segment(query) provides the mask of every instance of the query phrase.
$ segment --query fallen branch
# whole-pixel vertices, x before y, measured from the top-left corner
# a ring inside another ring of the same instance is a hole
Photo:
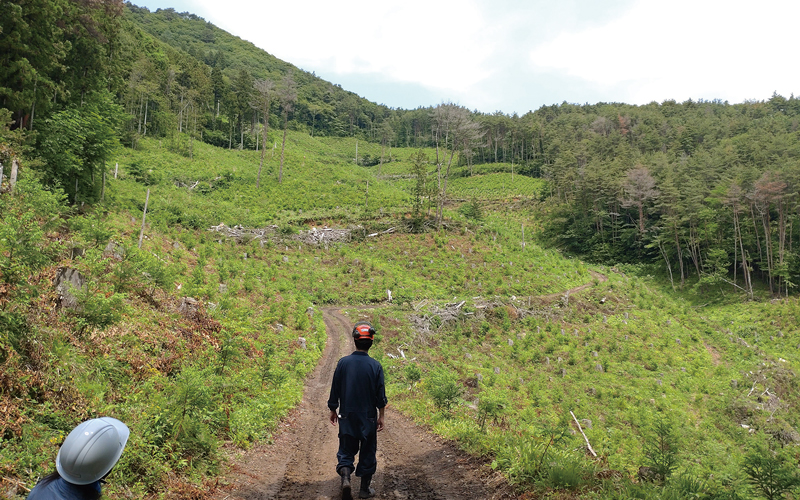
[[[6,482],[13,485],[14,487],[25,490],[26,492],[30,492],[32,490],[28,488],[20,481],[6,477],[1,478]]]
[[[375,237],[379,235],[385,234],[389,234],[395,232],[396,228],[395,226],[384,231],[369,234],[367,237]]]
[[[587,447],[592,456],[596,458],[598,456],[597,455],[593,449],[587,437],[583,431],[581,426],[576,417],[572,411],[570,411],[570,413],[574,420],[580,432],[584,438],[587,445]]]

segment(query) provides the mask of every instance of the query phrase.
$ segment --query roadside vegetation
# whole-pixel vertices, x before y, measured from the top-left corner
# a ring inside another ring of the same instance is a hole
[[[281,419],[301,398],[304,377],[313,369],[326,344],[321,308],[369,305],[379,337],[372,353],[385,365],[391,404],[505,474],[523,498],[770,499],[800,497],[800,427],[798,259],[798,99],[774,95],[765,102],[560,105],[519,116],[474,113],[451,103],[414,110],[390,110],[283,63],[188,13],[151,12],[118,2],[88,5],[58,0],[28,8],[17,2],[0,14],[3,28],[42,45],[26,66],[11,66],[8,54],[19,58],[22,46],[2,46],[0,83],[0,491],[18,499],[52,468],[64,436],[81,420],[106,414],[124,420],[132,430],[130,441],[105,490],[111,498],[202,498],[219,483],[229,448],[269,442]],[[60,15],[80,28],[67,34],[55,21]],[[86,68],[81,82],[61,69]]]

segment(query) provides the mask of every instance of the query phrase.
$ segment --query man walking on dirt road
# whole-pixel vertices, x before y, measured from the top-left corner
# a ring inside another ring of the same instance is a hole
[[[355,471],[356,476],[362,478],[358,498],[369,498],[375,495],[375,490],[369,486],[376,470],[377,432],[384,429],[384,410],[387,403],[385,392],[384,374],[381,364],[369,356],[368,352],[374,340],[375,330],[369,322],[357,322],[352,331],[356,349],[352,354],[340,359],[334,372],[328,404],[330,411],[330,421],[333,426],[339,423],[339,449],[337,455],[338,462],[336,469],[341,478],[343,499],[351,498],[350,476],[354,469],[355,453],[359,453],[358,467]]]

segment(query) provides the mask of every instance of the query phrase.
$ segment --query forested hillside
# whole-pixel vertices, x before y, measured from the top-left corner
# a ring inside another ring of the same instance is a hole
[[[190,156],[193,139],[228,148],[251,149],[277,148],[282,137],[264,138],[264,131],[289,128],[319,136],[349,136],[382,143],[382,154],[355,158],[362,165],[382,163],[393,146],[449,148],[458,164],[509,163],[508,172],[549,179],[552,210],[546,231],[559,246],[597,261],[662,262],[673,283],[682,286],[690,275],[710,283],[726,280],[749,296],[763,282],[775,295],[791,291],[800,271],[795,249],[800,229],[797,210],[800,100],[774,95],[768,100],[734,104],[723,102],[662,102],[639,107],[621,104],[552,105],[521,116],[470,112],[457,104],[403,111],[372,103],[294,67],[188,13],[163,10],[153,13],[133,5],[78,8],[75,4],[42,3],[41,8],[18,19],[13,10],[5,14],[5,85],[2,105],[14,113],[13,127],[37,131],[37,151],[46,161],[47,182],[62,187],[73,201],[80,190],[84,201],[99,196],[100,169],[116,139],[115,126],[124,130],[120,142],[134,147],[142,137],[165,137],[172,150]],[[53,22],[63,9],[66,23]],[[61,43],[36,46],[54,37]],[[25,50],[10,47],[18,38]]]
[[[279,59],[190,13],[149,10],[114,1],[31,0],[7,2],[0,11],[0,494],[19,499],[49,470],[65,434],[79,421],[98,415],[118,416],[132,428],[131,440],[105,491],[113,498],[206,498],[225,487],[226,447],[245,448],[274,439],[278,423],[301,398],[303,381],[323,353],[326,338],[321,308],[363,306],[381,334],[372,354],[385,365],[391,404],[490,463],[523,495],[562,498],[798,498],[799,387],[794,368],[800,360],[800,307],[795,286],[800,280],[800,99],[778,95],[745,103],[707,102],[556,104],[523,114],[481,113],[451,102],[407,111],[379,105]]]

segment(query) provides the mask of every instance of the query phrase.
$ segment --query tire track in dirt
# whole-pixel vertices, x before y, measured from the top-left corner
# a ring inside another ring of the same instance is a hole
[[[357,318],[348,318],[336,308],[322,309],[328,337],[328,341],[318,366],[307,380],[303,400],[280,424],[273,445],[259,445],[246,452],[237,452],[231,457],[232,467],[227,477],[228,485],[211,492],[210,498],[217,500],[312,499],[340,498],[340,481],[335,471],[338,429],[328,422],[327,402],[330,380],[339,358],[352,352],[354,346],[348,334]],[[398,412],[391,410],[391,400],[386,412],[386,427],[378,436],[378,470],[373,479],[377,499],[402,499],[444,500],[514,498],[502,477],[489,469],[477,459],[460,451],[452,444],[426,432]],[[358,489],[359,479],[354,477],[353,485],[354,493]]]
[[[565,295],[569,296],[594,286],[593,281],[585,284],[577,286],[563,292],[559,292],[541,296],[539,298],[546,301],[551,301],[565,296]],[[589,270],[590,274],[598,283],[602,283],[608,281],[608,277],[595,271]]]

